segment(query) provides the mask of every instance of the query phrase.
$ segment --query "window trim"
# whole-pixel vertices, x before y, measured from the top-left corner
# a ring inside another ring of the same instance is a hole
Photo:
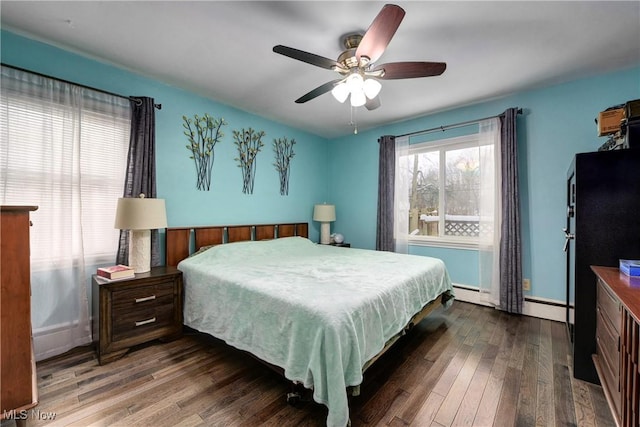
[[[408,244],[412,246],[418,246],[435,247],[455,249],[477,250],[480,246],[479,242],[471,241],[471,238],[467,237],[463,237],[447,236],[443,237],[425,236],[409,236],[408,240]]]
[[[445,164],[445,156],[447,151],[467,148],[478,147],[482,145],[493,145],[490,143],[482,143],[479,133],[476,133],[431,141],[426,141],[409,144],[407,155],[413,155],[437,151],[440,157],[439,161],[441,165]],[[408,244],[412,246],[438,247],[443,248],[472,250],[476,250],[481,246],[478,237],[434,236],[411,235],[407,233],[399,238],[407,240]],[[446,215],[440,215],[438,230],[444,230]],[[445,183],[445,168],[439,167],[439,179],[441,183]],[[445,191],[439,191],[439,202],[440,206],[445,206]]]

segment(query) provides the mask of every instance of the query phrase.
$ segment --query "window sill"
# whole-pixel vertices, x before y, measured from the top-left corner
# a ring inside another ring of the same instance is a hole
[[[420,246],[433,247],[453,249],[474,250],[478,250],[480,245],[476,242],[454,239],[434,239],[422,238],[418,239],[414,238],[412,239],[408,239],[408,244],[411,246]]]

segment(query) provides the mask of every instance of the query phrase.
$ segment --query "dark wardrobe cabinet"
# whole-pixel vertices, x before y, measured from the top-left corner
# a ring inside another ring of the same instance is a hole
[[[617,267],[620,259],[640,259],[640,149],[628,149],[577,154],[568,170],[567,183],[567,216],[565,233],[567,304],[567,325],[573,348],[573,374],[575,378],[595,383],[600,382],[591,357],[596,351],[596,277],[591,269],[591,265]]]

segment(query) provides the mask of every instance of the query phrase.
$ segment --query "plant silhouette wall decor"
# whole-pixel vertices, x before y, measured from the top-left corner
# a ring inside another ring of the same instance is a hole
[[[263,146],[261,139],[266,135],[264,131],[258,132],[249,127],[246,131],[244,128],[240,131],[233,130],[234,143],[237,147],[238,151],[238,157],[234,159],[239,163],[242,172],[243,182],[243,193],[248,194],[253,194],[254,183],[256,168],[256,157]]]
[[[204,116],[194,115],[193,119],[183,116],[183,126],[185,129],[184,134],[188,137],[189,144],[185,146],[193,153],[189,158],[194,160],[197,178],[197,182],[196,186],[198,190],[210,191],[211,174],[215,158],[214,147],[224,135],[221,128],[227,124],[223,118],[217,119],[205,113]]]
[[[275,161],[274,165],[279,174],[280,182],[280,195],[288,195],[289,187],[290,165],[290,161],[294,154],[293,147],[295,144],[294,138],[289,141],[286,137],[273,140],[273,146],[275,154]]]

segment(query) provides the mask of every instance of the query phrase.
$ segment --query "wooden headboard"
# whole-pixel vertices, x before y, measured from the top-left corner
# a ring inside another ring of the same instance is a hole
[[[165,262],[167,266],[176,266],[181,261],[203,246],[215,245],[243,241],[255,241],[297,236],[308,238],[308,223],[286,223],[280,224],[239,225],[217,226],[173,227],[165,228],[166,248],[166,258]]]

